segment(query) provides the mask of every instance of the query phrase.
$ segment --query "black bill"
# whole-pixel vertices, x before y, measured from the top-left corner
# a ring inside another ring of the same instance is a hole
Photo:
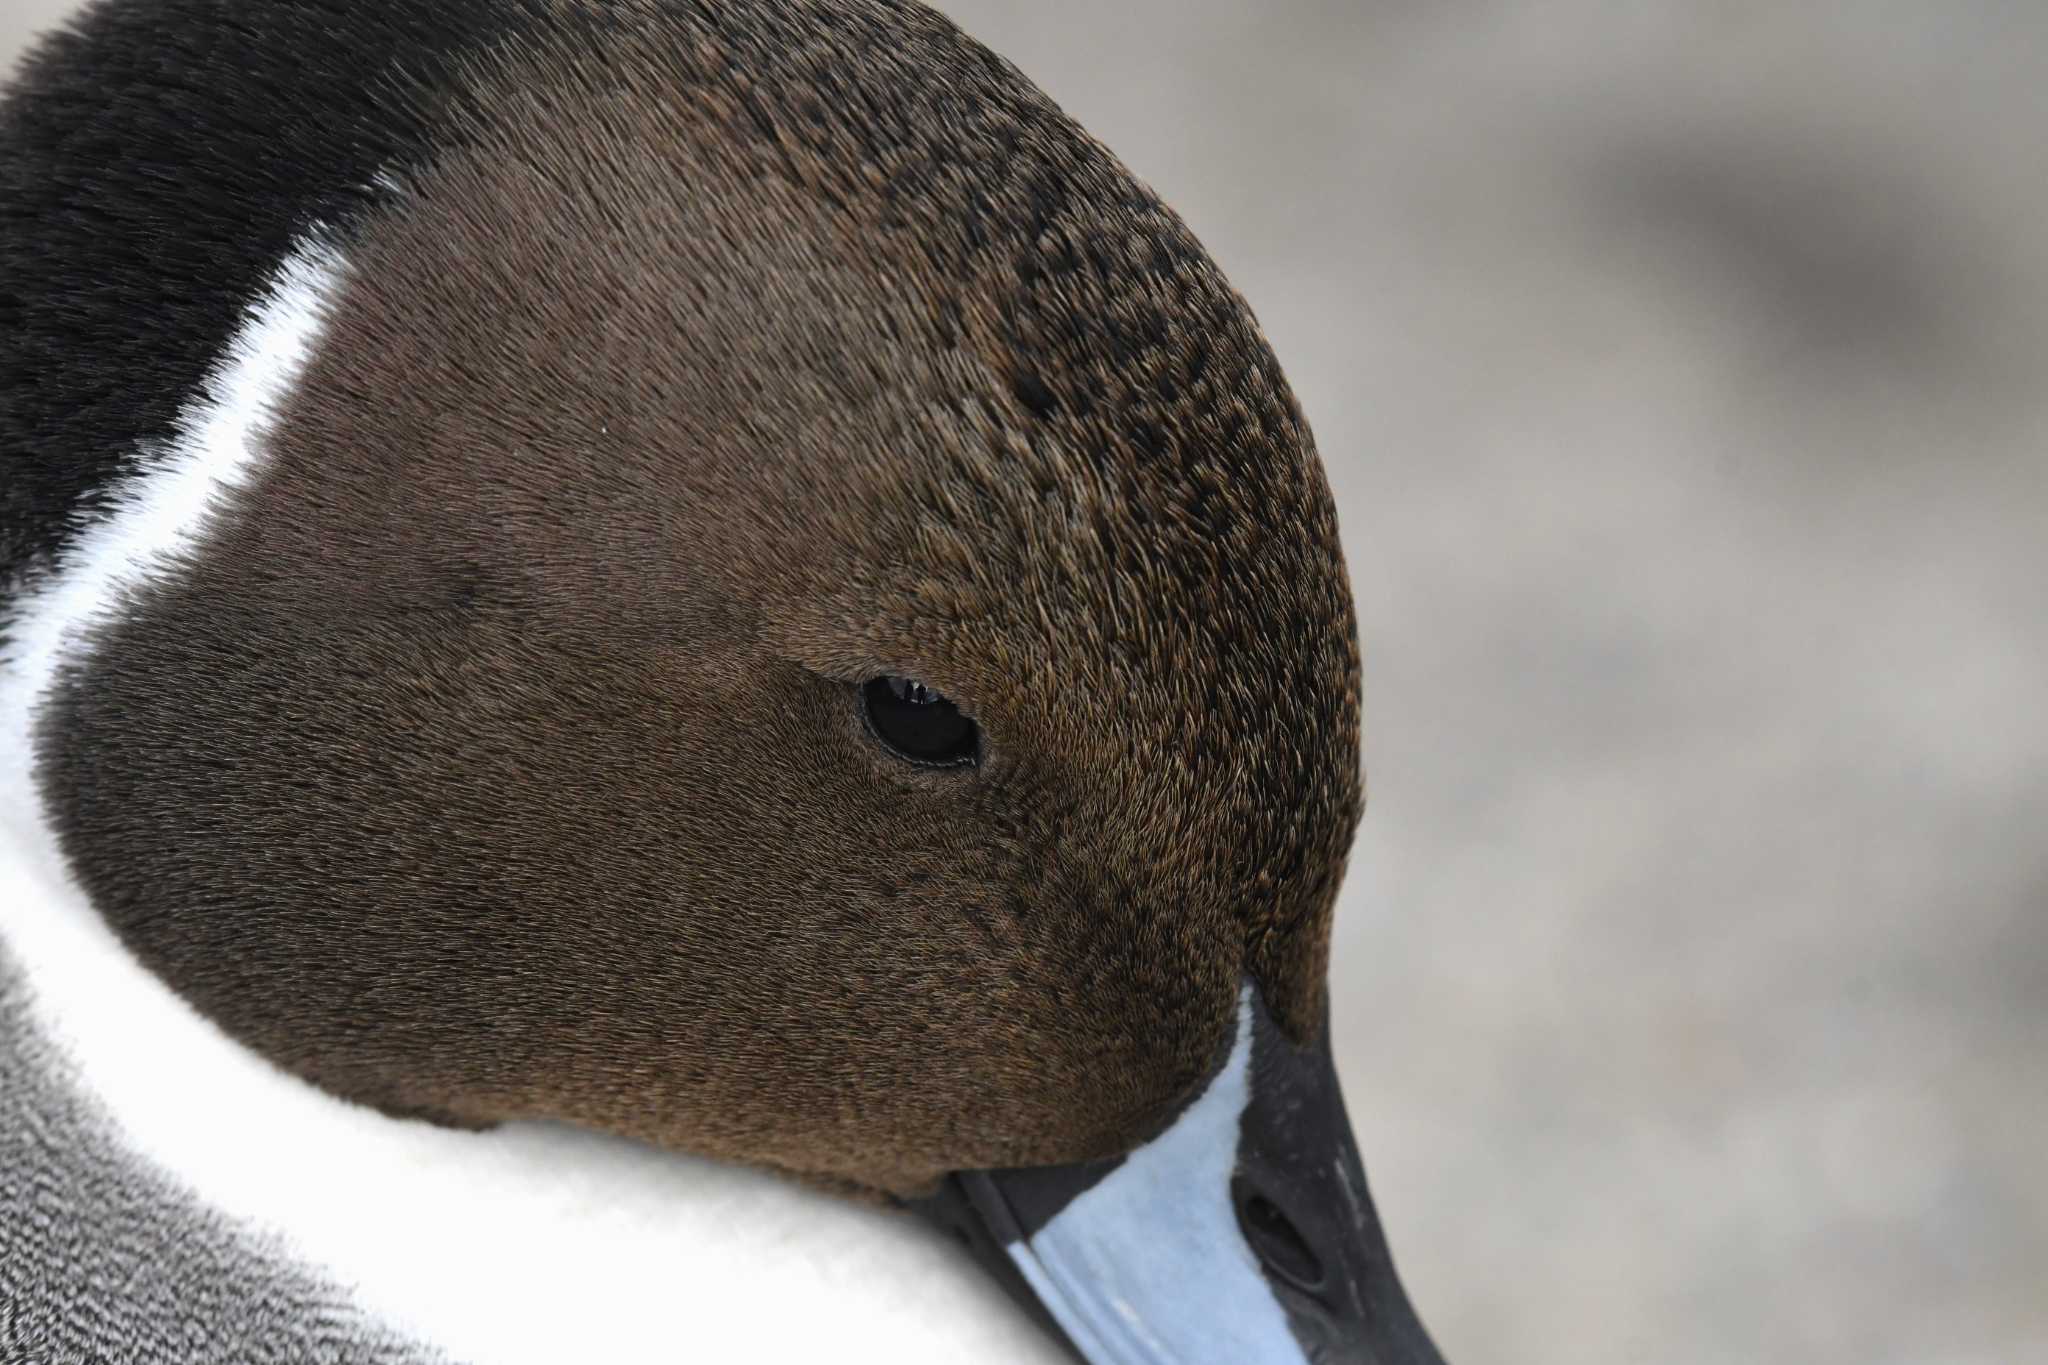
[[[959,1173],[916,1208],[960,1235],[989,1269],[1088,1365],[1443,1365],[1400,1284],[1370,1198],[1333,1065],[1327,1031],[1312,1048],[1287,1042],[1253,987],[1246,986],[1237,1038],[1223,1069],[1165,1133],[1120,1160],[1084,1165]]]

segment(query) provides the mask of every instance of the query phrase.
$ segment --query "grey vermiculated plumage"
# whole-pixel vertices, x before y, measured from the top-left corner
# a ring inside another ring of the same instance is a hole
[[[354,1307],[343,1290],[297,1265],[275,1245],[208,1208],[129,1149],[30,1015],[27,983],[4,944],[0,944],[0,1365],[362,1365],[441,1365],[443,1354],[407,1341]]]

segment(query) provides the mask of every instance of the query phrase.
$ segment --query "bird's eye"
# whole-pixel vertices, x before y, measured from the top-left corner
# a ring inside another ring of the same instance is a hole
[[[863,711],[869,730],[881,744],[901,759],[926,766],[971,766],[979,760],[979,728],[950,701],[920,681],[894,675],[874,678],[862,686]]]

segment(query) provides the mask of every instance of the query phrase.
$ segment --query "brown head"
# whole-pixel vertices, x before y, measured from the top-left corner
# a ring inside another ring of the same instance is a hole
[[[1176,217],[1018,74],[926,9],[879,0],[537,8],[532,24],[469,55],[431,105],[435,145],[330,242],[346,263],[315,352],[269,428],[260,473],[216,518],[201,550],[128,609],[46,710],[40,771],[67,852],[98,907],[145,963],[239,1040],[341,1096],[462,1125],[550,1117],[856,1188],[916,1197],[953,1171],[1113,1159],[1163,1130],[1215,1076],[1237,1039],[1244,986],[1291,1046],[1319,1042],[1332,905],[1361,805],[1356,632],[1330,497],[1308,429],[1250,313]],[[938,709],[892,720],[887,678],[917,680]],[[900,726],[947,720],[924,750]]]

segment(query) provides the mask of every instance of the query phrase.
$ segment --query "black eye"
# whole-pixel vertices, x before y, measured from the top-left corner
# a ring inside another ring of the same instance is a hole
[[[929,766],[972,766],[980,756],[978,727],[950,701],[921,682],[899,676],[887,675],[873,679],[862,686],[863,709],[870,732],[887,748],[907,761]]]

